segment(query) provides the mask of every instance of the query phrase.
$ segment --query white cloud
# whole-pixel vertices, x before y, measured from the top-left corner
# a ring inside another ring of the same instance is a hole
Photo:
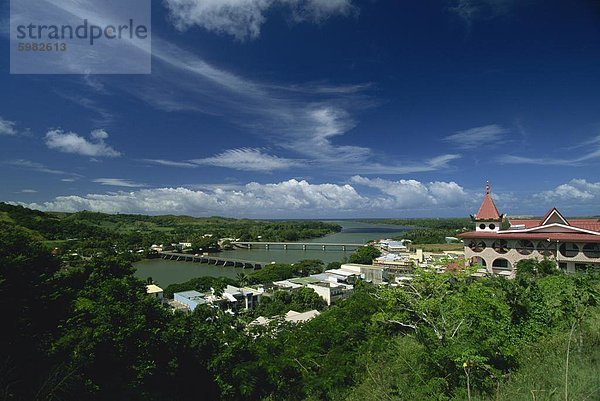
[[[6,120],[1,117],[0,118],[0,135],[2,135],[13,136],[18,134],[18,132],[15,127],[16,123],[15,122]]]
[[[348,15],[356,11],[350,0],[165,0],[165,4],[168,8],[170,17],[177,29],[185,30],[193,26],[198,26],[212,32],[228,34],[239,40],[254,39],[260,35],[261,26],[266,22],[268,12],[277,7],[286,7],[290,9],[295,21],[309,21],[320,22],[332,16],[339,15]]]
[[[265,216],[294,214],[300,211],[309,211],[315,213],[347,210],[366,206],[367,200],[359,195],[351,185],[323,184],[310,184],[305,181],[291,180],[272,184],[250,183],[238,189],[225,189],[217,188],[196,191],[184,188],[143,189],[131,192],[123,192],[107,194],[89,194],[85,196],[61,196],[52,201],[41,204],[28,204],[27,206],[44,210],[68,211],[89,210],[115,213],[119,212],[161,214],[172,213],[198,215],[214,214],[252,216],[259,215]]]
[[[93,130],[90,135],[91,138],[94,139],[101,141],[108,138],[109,137],[108,133],[104,130],[99,129],[97,130]]]
[[[487,148],[496,147],[509,131],[507,129],[495,124],[477,127],[457,132],[444,138],[445,141],[449,142],[462,149]]]
[[[36,193],[39,191],[32,189],[23,189],[19,192],[22,193]]]
[[[378,203],[382,206],[387,206],[387,208],[412,209],[418,209],[436,206],[443,208],[452,208],[467,204],[471,199],[462,187],[454,182],[436,182],[424,183],[414,180],[403,180],[395,181],[378,178],[367,178],[359,176],[355,176],[351,178],[351,182],[355,184],[378,189],[384,194],[389,195],[389,197],[381,199]]]
[[[600,203],[600,182],[595,183],[589,182],[584,179],[573,179],[568,183],[559,185],[554,189],[549,191],[545,191],[535,195],[534,198],[556,202],[568,202],[583,203],[598,206]]]
[[[388,181],[380,179],[369,179],[356,176],[353,180],[353,184],[365,187],[371,191],[360,192],[351,184],[335,184],[331,183],[313,184],[306,181],[293,179],[276,183],[263,184],[254,182],[243,185],[207,185],[197,190],[178,188],[141,189],[133,191],[102,194],[90,194],[83,196],[62,196],[41,204],[24,204],[30,207],[45,210],[67,211],[88,210],[116,213],[180,214],[201,215],[217,214],[221,215],[255,217],[295,217],[378,215],[384,210],[395,212],[403,210],[425,210],[429,208],[443,209],[460,208],[465,201],[466,196],[463,188],[453,182],[420,183],[414,180]]]
[[[279,157],[264,153],[261,149],[249,148],[240,148],[227,150],[217,155],[208,158],[191,160],[191,162],[198,164],[230,168],[245,171],[259,171],[263,172],[286,169],[300,165],[299,161]]]
[[[115,186],[124,187],[137,188],[144,187],[147,185],[134,182],[130,180],[125,179],[111,178],[100,178],[92,180],[93,182],[108,186]]]
[[[46,133],[46,145],[51,149],[55,149],[66,153],[70,153],[87,156],[100,157],[117,157],[122,154],[115,150],[103,141],[108,138],[108,133],[103,130],[93,130],[90,136],[92,141],[72,132],[65,132],[61,130],[52,130]]]

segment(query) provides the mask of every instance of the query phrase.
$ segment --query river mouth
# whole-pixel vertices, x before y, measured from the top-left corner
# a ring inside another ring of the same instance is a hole
[[[382,228],[377,227],[369,228],[364,227],[360,227],[358,228],[350,228],[342,229],[341,233],[363,234],[384,233],[390,233],[395,234],[399,232],[397,228],[393,227],[387,228],[380,227]]]
[[[163,288],[171,284],[184,282],[196,277],[206,276],[235,278],[239,273],[252,273],[251,269],[219,266],[189,262],[153,259],[134,263],[136,270],[135,275],[145,280],[150,277]],[[219,252],[218,256],[224,258],[258,261],[268,263],[294,263],[306,259],[319,259],[326,263],[335,262],[341,262],[352,253],[353,249],[343,250],[338,247],[331,247],[324,249],[315,247],[305,250],[298,246],[285,250],[281,246],[268,248],[238,249]],[[296,241],[301,242],[363,244],[371,240],[400,236],[411,228],[384,224],[365,223],[354,221],[328,221],[334,222],[342,226],[342,231],[321,237],[309,240]]]

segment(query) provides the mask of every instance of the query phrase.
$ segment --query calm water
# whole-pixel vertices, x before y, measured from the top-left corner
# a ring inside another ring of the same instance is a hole
[[[165,287],[171,284],[183,282],[195,277],[206,276],[235,278],[243,269],[239,268],[218,266],[187,262],[181,262],[159,259],[153,259],[134,263],[137,269],[136,276],[145,279],[151,276],[159,286]],[[352,249],[345,252],[338,250],[327,250],[313,249],[304,251],[300,249],[292,249],[286,250],[273,248],[269,250],[263,249],[239,249],[218,253],[223,257],[256,261],[286,263],[294,263],[303,259],[319,259],[325,262],[341,261],[343,257],[352,254]],[[370,240],[400,236],[407,228],[393,225],[363,223],[352,221],[334,221],[343,227],[341,232],[332,234],[316,239],[300,241],[301,242],[346,243],[365,243]],[[252,270],[246,270],[247,274]]]

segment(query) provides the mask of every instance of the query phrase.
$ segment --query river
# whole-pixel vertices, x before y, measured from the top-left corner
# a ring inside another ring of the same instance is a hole
[[[157,259],[150,259],[135,263],[136,271],[135,275],[143,279],[150,277],[160,286],[164,288],[170,284],[183,282],[196,277],[205,276],[234,278],[243,270],[239,268],[209,265],[205,264]],[[328,249],[324,251],[319,249],[312,249],[304,251],[300,249],[260,249],[238,249],[219,253],[220,256],[238,259],[268,262],[293,263],[305,259],[319,259],[327,263],[341,260],[352,253],[352,249],[345,252],[337,249]],[[401,226],[344,221],[330,221],[342,225],[342,231],[319,238],[299,241],[300,242],[345,243],[365,243],[370,240],[399,236],[408,229]]]

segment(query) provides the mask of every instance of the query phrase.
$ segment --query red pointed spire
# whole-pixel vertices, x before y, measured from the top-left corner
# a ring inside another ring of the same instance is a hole
[[[474,216],[475,220],[500,220],[501,216],[491,196],[491,190],[489,182],[486,182],[486,192],[484,198],[480,207],[476,215]]]

